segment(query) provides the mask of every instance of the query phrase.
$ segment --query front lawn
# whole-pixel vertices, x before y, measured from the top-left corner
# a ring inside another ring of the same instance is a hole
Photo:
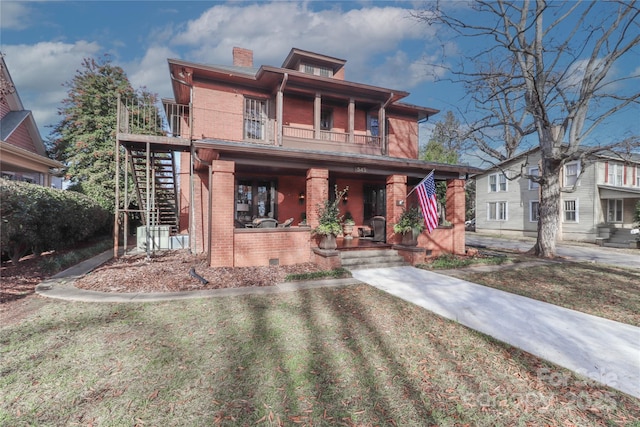
[[[359,285],[341,288],[327,288],[265,296],[232,297],[147,304],[91,304],[37,299],[39,309],[18,323],[0,326],[0,425],[17,426],[99,425],[104,426],[243,426],[262,425],[453,426],[574,425],[579,426],[640,425],[640,401],[597,384],[367,286]]]

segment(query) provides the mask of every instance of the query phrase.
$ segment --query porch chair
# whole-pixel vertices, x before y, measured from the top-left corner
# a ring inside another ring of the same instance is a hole
[[[254,220],[254,228],[276,228],[277,224],[277,220],[276,220],[272,218],[262,218]]]
[[[382,216],[375,216],[371,218],[371,227],[373,231],[373,235],[372,240],[376,242],[386,242],[386,218]]]
[[[278,228],[286,228],[290,227],[294,220],[294,218],[289,218],[282,223],[278,224]]]

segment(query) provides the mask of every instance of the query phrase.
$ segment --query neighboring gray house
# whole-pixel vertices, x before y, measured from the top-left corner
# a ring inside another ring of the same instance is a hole
[[[640,199],[640,155],[632,155],[631,159],[624,159],[612,153],[602,154],[581,164],[579,160],[564,164],[561,179],[562,188],[558,240],[583,241],[604,244],[628,246],[633,237],[630,233],[636,204]],[[519,176],[520,172],[531,175],[539,174],[540,148],[535,148],[485,171],[476,176],[476,231],[494,233],[503,235],[536,237],[537,232],[539,189],[537,183]]]

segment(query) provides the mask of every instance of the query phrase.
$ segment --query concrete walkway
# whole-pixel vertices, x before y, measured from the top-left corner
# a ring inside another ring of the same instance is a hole
[[[411,302],[435,313],[533,354],[589,378],[636,397],[640,399],[640,328],[590,315],[432,272],[411,267],[395,267],[352,271],[353,276],[359,280],[407,301]]]
[[[74,301],[119,303],[124,302],[147,302],[257,294],[272,294],[297,290],[331,286],[343,286],[363,282],[483,333],[585,376],[636,397],[640,398],[640,328],[586,314],[483,286],[445,275],[410,267],[381,268],[351,271],[354,278],[285,283],[270,287],[255,287],[164,293],[110,293],[84,290],[74,287],[74,280],[99,266],[111,258],[111,250],[62,272],[37,286],[35,291],[42,296]]]

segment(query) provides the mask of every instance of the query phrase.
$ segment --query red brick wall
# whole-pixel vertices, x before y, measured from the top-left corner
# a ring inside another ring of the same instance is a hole
[[[307,218],[308,224],[312,227],[318,226],[318,221],[317,206],[323,203],[328,199],[328,170],[324,169],[310,169],[307,171],[306,186],[306,196]]]
[[[291,228],[257,229],[236,229],[234,236],[234,267],[259,266],[270,266],[270,260],[277,261],[278,265],[289,265],[311,262],[310,235],[310,229],[293,227]]]
[[[306,197],[306,181],[304,176],[284,176],[282,175],[278,177],[278,213],[276,219],[280,222],[282,222],[289,218],[294,218],[294,225],[299,223],[301,220],[301,213],[305,211],[306,207],[304,203],[302,204],[299,203],[299,193],[305,193],[305,199]]]
[[[311,99],[307,99],[296,97],[285,97],[283,103],[283,124],[288,125],[313,129],[314,123],[314,101]]]
[[[212,178],[211,185],[215,190],[214,197],[212,203],[212,215],[210,251],[211,259],[209,264],[213,267],[232,267],[234,263],[234,195],[235,182],[234,177],[235,163],[231,161],[222,161],[218,160],[212,162]]]
[[[457,179],[447,181],[446,210],[446,219],[453,224],[452,235],[453,254],[465,254],[465,231],[464,227],[465,215],[465,201],[464,180]]]
[[[393,229],[393,225],[401,215],[404,209],[404,204],[399,206],[397,202],[405,200],[407,192],[407,177],[402,175],[392,175],[387,177],[386,186],[386,205],[387,213],[386,218],[387,238],[387,242],[392,243],[400,243],[402,236],[394,234]]]
[[[389,156],[394,157],[416,159],[418,158],[418,126],[416,120],[411,118],[405,118],[394,116],[388,116],[388,138]]]
[[[253,51],[248,49],[237,47],[233,47],[233,65],[241,67],[253,67]]]

